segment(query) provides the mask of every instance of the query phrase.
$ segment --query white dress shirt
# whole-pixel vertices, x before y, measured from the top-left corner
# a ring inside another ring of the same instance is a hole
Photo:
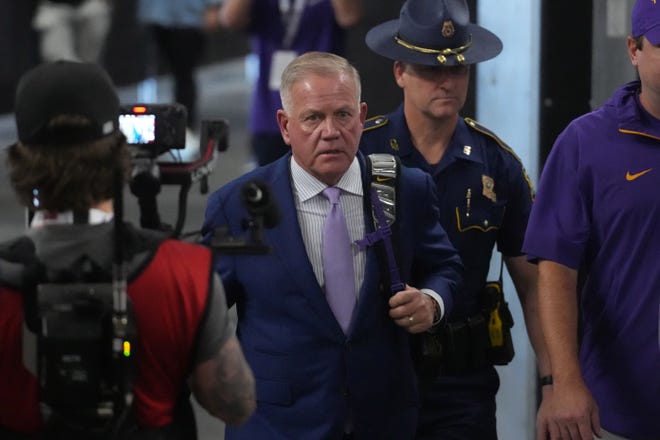
[[[323,228],[326,216],[331,204],[321,191],[329,186],[318,180],[297,164],[296,160],[291,157],[290,164],[294,199],[298,218],[305,247],[316,277],[320,285],[324,286],[322,251]],[[363,191],[361,181],[361,175],[358,160],[354,159],[348,170],[335,186],[342,190],[339,201],[345,216],[352,245],[352,249],[356,291],[358,293],[364,279],[366,252],[360,250],[355,241],[365,237],[365,225],[363,205]]]
[[[328,185],[320,181],[305,170],[291,157],[290,165],[293,193],[298,218],[305,247],[316,277],[320,285],[324,286],[322,251],[322,239],[324,222],[331,204],[322,192]],[[365,223],[363,203],[363,192],[360,165],[355,157],[349,168],[335,186],[341,189],[340,204],[346,218],[350,238],[352,242],[353,261],[356,291],[358,295],[364,279],[366,252],[360,250],[355,241],[365,238]],[[434,290],[424,288],[419,290],[432,297],[438,304],[440,310],[439,319],[444,315],[444,303],[442,299]]]

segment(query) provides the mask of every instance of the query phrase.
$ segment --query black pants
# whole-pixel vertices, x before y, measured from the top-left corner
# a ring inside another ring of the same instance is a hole
[[[188,113],[188,128],[196,129],[194,125],[197,121],[197,86],[195,80],[195,71],[204,53],[206,38],[201,29],[193,28],[170,28],[156,25],[150,27],[158,53],[167,63],[173,75],[174,81],[174,93],[175,101],[186,106]]]
[[[452,376],[441,376],[430,382],[420,382],[420,392],[422,399],[422,406],[420,412],[416,440],[435,440],[439,439],[448,440],[497,440],[496,420],[495,415],[496,410],[495,397],[499,387],[499,378],[495,370],[491,365],[477,372]]]

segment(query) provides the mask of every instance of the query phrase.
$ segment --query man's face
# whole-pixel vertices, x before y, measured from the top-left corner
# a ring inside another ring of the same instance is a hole
[[[411,108],[433,119],[448,119],[456,117],[464,105],[467,95],[469,75],[469,66],[428,66],[402,63],[397,61],[394,65],[394,74],[396,82],[404,91],[404,100],[407,108]]]
[[[631,38],[628,39],[628,49],[632,64],[636,67],[642,84],[642,91],[640,98],[642,102],[648,110],[660,108],[660,45],[653,45],[645,36],[640,50],[638,49],[635,40]]]
[[[336,184],[349,167],[356,154],[366,115],[366,103],[358,103],[357,90],[352,80],[344,75],[320,76],[312,74],[294,84],[290,96],[290,106],[289,113],[279,109],[277,116],[283,140],[291,146],[293,157],[300,166],[321,181],[329,185]]]

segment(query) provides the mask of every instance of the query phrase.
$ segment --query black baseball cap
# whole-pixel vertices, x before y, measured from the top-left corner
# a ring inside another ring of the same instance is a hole
[[[118,128],[118,119],[120,112],[120,104],[113,83],[106,71],[96,64],[70,61],[57,61],[40,65],[28,71],[20,79],[16,90],[14,111],[19,141],[29,145],[59,145],[93,141],[116,132]],[[62,125],[50,126],[51,120],[62,115],[79,116],[88,120],[90,124],[78,125]]]

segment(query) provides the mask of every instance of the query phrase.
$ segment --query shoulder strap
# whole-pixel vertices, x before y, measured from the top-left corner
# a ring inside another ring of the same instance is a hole
[[[37,312],[36,297],[36,285],[47,278],[45,265],[38,259],[34,242],[27,236],[22,236],[7,243],[0,245],[0,284],[13,288],[20,292],[23,297],[23,312],[26,325],[31,331],[36,332],[40,325]]]
[[[26,281],[30,281],[37,278],[37,277],[32,271],[37,269],[40,263],[36,255],[36,249],[33,241],[27,236],[22,236],[8,242],[0,244],[0,284],[20,290]]]
[[[404,289],[404,284],[401,280],[400,273],[396,261],[396,256],[392,238],[392,226],[396,220],[396,199],[397,179],[399,171],[399,161],[395,156],[387,154],[372,154],[367,156],[367,176],[370,183],[369,194],[374,220],[375,231],[366,235],[364,239],[357,242],[362,250],[379,242],[383,243],[378,255],[381,260],[380,264],[381,270],[387,269],[387,278],[390,284],[390,292],[393,294]]]
[[[390,226],[396,221],[396,187],[399,170],[399,163],[397,157],[390,154],[371,154],[367,156],[370,164],[371,175],[370,176],[370,192],[376,191],[377,197],[372,199],[372,203],[374,210],[375,224],[376,228],[386,226]],[[382,210],[384,215],[383,219],[378,218],[378,210]],[[381,208],[376,208],[376,204],[381,205]]]

